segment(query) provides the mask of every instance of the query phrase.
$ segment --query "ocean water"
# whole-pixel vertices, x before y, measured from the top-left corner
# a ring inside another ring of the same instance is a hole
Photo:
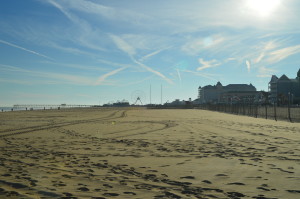
[[[54,105],[50,107],[39,106],[29,107],[31,106],[27,107],[27,111],[34,110],[49,110],[54,109],[54,110],[59,108],[61,109],[70,108],[72,107],[63,107],[58,105]],[[18,111],[26,111],[26,107],[0,107],[0,113],[3,112]]]
[[[15,107],[0,107],[0,113],[3,112],[18,111],[26,111],[26,108],[20,107],[19,108]],[[32,109],[33,110],[42,110],[45,108],[41,107],[33,107],[35,108],[28,107],[27,109],[28,111]],[[52,107],[55,109],[57,109],[57,107]],[[49,109],[51,108],[47,108],[45,109]]]
[[[21,108],[7,107],[0,107],[0,112],[7,112],[12,111],[13,108],[13,111],[19,111],[26,110],[26,108]]]
[[[17,111],[21,111],[40,110],[49,110],[54,109],[54,110],[59,108],[60,109],[76,108],[81,107],[91,107],[91,105],[73,105],[69,106],[55,105],[33,105],[35,106],[28,105],[28,107],[22,106],[3,106],[3,104],[1,108],[0,106],[0,113],[3,112]]]

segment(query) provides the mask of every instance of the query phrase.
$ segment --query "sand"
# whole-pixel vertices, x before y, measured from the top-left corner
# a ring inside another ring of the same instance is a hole
[[[126,198],[247,198],[268,199],[272,198],[289,199],[300,198],[300,124],[254,118],[200,110],[158,110],[136,109],[102,109],[70,109],[38,111],[24,111],[0,113],[0,198]]]

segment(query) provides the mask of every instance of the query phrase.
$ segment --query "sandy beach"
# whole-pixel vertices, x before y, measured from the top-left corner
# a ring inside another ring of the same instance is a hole
[[[100,199],[107,198],[218,198],[295,199],[300,197],[300,124],[254,118],[200,110],[154,110],[126,108],[122,109],[93,109],[84,108],[80,109],[47,110],[10,112],[0,113],[0,198],[96,198]]]

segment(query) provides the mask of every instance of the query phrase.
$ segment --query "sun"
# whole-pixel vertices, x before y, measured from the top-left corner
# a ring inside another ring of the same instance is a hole
[[[254,12],[260,16],[265,17],[269,16],[279,5],[280,4],[280,0],[247,0],[247,7]]]

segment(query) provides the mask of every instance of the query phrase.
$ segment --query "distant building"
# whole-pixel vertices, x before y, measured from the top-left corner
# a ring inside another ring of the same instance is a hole
[[[165,103],[166,106],[181,106],[186,104],[184,100],[180,101],[182,100],[176,99],[174,101],[169,103]]]
[[[113,103],[114,108],[115,107],[125,107],[130,106],[129,102],[125,101],[121,101],[123,102],[119,102]]]
[[[269,83],[269,91],[270,95],[269,96],[269,100],[271,103],[282,104],[287,104],[289,100],[292,104],[299,104],[300,102],[300,70],[299,68],[296,79],[291,79],[289,78],[285,75],[283,75],[279,78],[275,75],[272,76],[271,79]]]
[[[261,91],[229,91],[221,94],[219,103],[230,104],[262,104],[266,103],[266,100],[267,92]]]
[[[130,106],[129,102],[125,100],[121,100],[123,101],[118,101],[114,103],[103,104],[103,107],[126,107]]]
[[[199,87],[198,90],[198,98],[201,104],[202,103],[224,103],[241,102],[241,100],[246,98],[250,98],[249,96],[252,96],[251,98],[255,98],[253,96],[256,95],[256,88],[251,84],[230,84],[226,86],[224,86],[219,82],[217,82],[217,84],[213,86],[212,85],[208,85],[203,87]]]

